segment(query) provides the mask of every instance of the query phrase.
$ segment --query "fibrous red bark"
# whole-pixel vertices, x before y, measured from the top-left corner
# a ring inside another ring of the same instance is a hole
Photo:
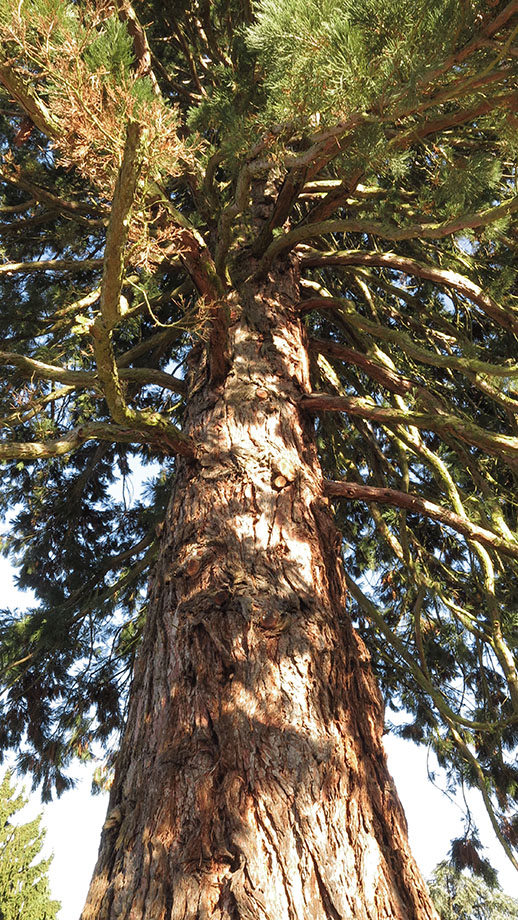
[[[299,313],[296,269],[287,264],[266,280],[237,282],[229,301],[228,374],[215,389],[201,352],[194,358],[186,430],[198,447],[198,460],[182,458],[163,533],[161,552],[151,588],[150,610],[134,676],[127,727],[122,742],[99,858],[82,920],[354,920],[430,920],[437,917],[408,848],[405,819],[387,769],[382,744],[383,712],[366,649],[348,619],[339,551],[340,543],[323,490],[311,417],[299,408],[300,397],[309,392],[308,352]]]

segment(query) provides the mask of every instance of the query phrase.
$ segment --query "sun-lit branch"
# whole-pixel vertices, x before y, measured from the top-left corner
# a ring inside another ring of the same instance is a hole
[[[321,252],[315,251],[301,253],[301,262],[308,267],[363,265],[389,269],[428,280],[453,289],[481,308],[484,312],[504,328],[518,334],[518,312],[508,305],[504,309],[488,294],[468,278],[456,272],[445,270],[423,262],[393,253],[377,252],[368,252],[361,250],[331,251]]]
[[[440,239],[468,229],[480,228],[518,211],[518,195],[495,207],[486,209],[476,214],[467,214],[453,220],[433,223],[427,222],[415,223],[409,226],[398,227],[367,220],[343,219],[330,220],[302,225],[275,239],[270,245],[263,256],[261,270],[265,271],[281,253],[293,249],[299,242],[336,233],[358,233],[376,236],[393,241],[416,239]]]
[[[518,559],[518,536],[514,544],[447,509],[416,495],[388,488],[384,488],[348,481],[326,481],[324,485],[324,493],[330,497],[343,498],[354,501],[375,502],[379,504],[387,504],[405,509],[417,514],[422,514],[440,522],[469,538],[478,541],[486,546]]]
[[[131,3],[126,0],[117,0],[117,8],[120,19],[126,23],[128,31],[133,40],[133,47],[137,66],[136,70],[139,77],[148,77],[152,84],[154,92],[157,96],[161,96],[161,92],[155,75],[153,71],[152,60],[152,56],[146,33],[141,24]]]
[[[17,73],[10,61],[0,59],[0,82],[41,132],[51,138],[58,138],[60,134],[61,124],[32,86]]]
[[[38,260],[26,262],[9,262],[0,264],[0,275],[25,274],[37,272],[56,272],[79,273],[102,267],[103,263],[103,259],[52,259],[50,260]]]
[[[162,453],[176,453],[190,457],[194,456],[195,450],[191,440],[172,425],[165,423],[161,416],[153,426],[152,414],[149,414],[147,428],[137,427],[133,428],[101,423],[85,424],[69,431],[66,435],[49,440],[28,442],[0,441],[0,460],[32,460],[47,459],[72,453],[89,440],[126,444],[150,444]]]
[[[36,379],[59,382],[75,388],[89,388],[101,395],[99,388],[99,379],[94,371],[83,371],[70,369],[45,363],[18,353],[0,351],[0,365],[17,367],[26,379],[32,380]],[[134,368],[120,367],[118,373],[120,379],[134,382],[142,386],[153,385],[181,394],[185,394],[187,390],[186,382],[168,373],[155,368],[138,367]]]
[[[59,382],[73,386],[91,387],[95,385],[95,375],[87,371],[72,370],[43,362],[17,353],[0,351],[0,365],[17,367],[20,371],[24,371],[24,376],[29,379],[40,379]]]
[[[380,406],[368,399],[357,397],[334,396],[318,394],[313,394],[302,399],[300,405],[312,412],[332,411],[344,412],[373,420],[382,424],[401,424],[429,430],[442,434],[450,434],[493,455],[504,459],[509,466],[518,469],[518,438],[487,431],[468,419],[458,417],[445,411],[441,413],[433,412],[410,411]]]
[[[144,130],[142,125],[136,122],[128,122],[126,140],[122,160],[115,187],[106,237],[106,243],[103,264],[103,275],[101,289],[101,307],[102,325],[108,334],[121,319],[121,294],[125,263],[125,252],[129,229],[129,216],[133,204],[138,179],[142,163],[141,147]]]

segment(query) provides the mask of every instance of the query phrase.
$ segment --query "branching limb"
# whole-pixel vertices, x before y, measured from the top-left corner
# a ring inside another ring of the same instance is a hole
[[[176,453],[193,458],[195,450],[191,440],[171,425],[157,424],[154,429],[150,426],[146,429],[140,427],[130,428],[105,423],[93,423],[75,428],[60,438],[30,442],[0,442],[0,460],[32,460],[47,459],[72,453],[89,440],[107,441],[113,443],[141,443],[148,444],[163,453]]]
[[[474,214],[468,214],[451,221],[432,223],[423,221],[407,227],[398,227],[367,220],[346,219],[342,220],[326,220],[317,223],[305,224],[275,239],[267,248],[262,259],[260,270],[264,272],[269,268],[275,258],[283,252],[289,251],[302,241],[335,233],[358,233],[376,236],[393,241],[416,239],[440,239],[454,234],[463,230],[480,228],[509,215],[518,210],[518,195],[499,205]]]
[[[174,231],[174,241],[164,249],[164,261],[170,259],[179,260],[190,276],[200,295],[205,298],[207,302],[213,302],[225,294],[225,286],[218,275],[214,261],[202,235],[193,225],[184,214],[173,205],[159,187],[155,184],[156,200],[170,216]]]
[[[416,411],[406,411],[394,408],[381,407],[370,400],[362,398],[313,394],[302,399],[300,403],[302,407],[311,411],[339,411],[373,420],[383,425],[400,424],[430,430],[442,435],[452,435],[494,456],[501,457],[511,468],[518,468],[518,438],[487,431],[469,420],[446,413],[428,413]]]
[[[505,309],[496,303],[494,299],[468,278],[456,272],[441,269],[395,253],[367,252],[360,250],[315,252],[301,254],[301,263],[307,267],[363,265],[385,268],[422,278],[453,289],[474,303],[503,328],[518,335],[518,313],[508,305]]]
[[[518,12],[518,5],[515,0],[511,0],[494,19],[488,19],[474,37],[465,45],[453,54],[448,56],[441,64],[426,73],[426,77],[420,82],[420,87],[424,89],[428,85],[432,84],[445,73],[454,71],[466,60],[480,48],[484,46],[489,38],[497,33],[508,22],[510,18]]]
[[[290,169],[285,179],[278,194],[277,200],[270,216],[260,233],[252,248],[253,254],[257,257],[270,250],[274,230],[284,224],[287,219],[305,184],[307,171],[307,167]]]
[[[518,559],[518,541],[514,544],[441,506],[413,494],[387,488],[383,488],[346,481],[341,482],[327,481],[324,485],[324,492],[329,497],[345,498],[354,501],[374,502],[399,507],[418,514],[423,514],[434,519],[464,535],[504,554]]]
[[[231,229],[238,215],[245,210],[249,202],[249,198],[251,174],[249,166],[246,162],[239,171],[237,179],[234,200],[222,212],[218,224],[218,241],[215,256],[215,265],[219,276],[224,277],[225,262],[231,243]]]
[[[133,203],[140,166],[139,152],[143,131],[142,126],[131,121],[128,126],[123,158],[115,187],[106,241],[99,313],[91,328],[97,371],[110,412],[115,422],[120,425],[136,424],[137,418],[136,413],[128,408],[123,395],[112,345],[112,332],[122,317],[121,294],[124,271],[124,258],[129,226],[129,215]]]
[[[436,367],[441,367],[460,372],[479,390],[514,415],[518,412],[518,398],[507,394],[487,381],[488,376],[508,380],[518,378],[518,366],[504,362],[500,365],[493,365],[471,357],[467,358],[455,355],[445,355],[438,352],[432,352],[417,345],[405,332],[374,323],[352,309],[350,310],[346,301],[341,301],[342,307],[339,311],[341,316],[345,314],[347,323],[355,329],[367,332],[374,337],[394,344],[406,355],[422,363]],[[413,390],[417,393],[423,389],[416,382],[389,369],[384,370],[382,366],[361,352],[333,342],[310,339],[310,347],[315,350],[355,365],[359,367],[392,392],[402,395]],[[330,298],[323,298],[324,305],[341,302]],[[318,299],[312,299],[308,304],[316,304]]]
[[[30,422],[34,419],[41,419],[42,414],[46,408],[50,407],[51,412],[55,412],[55,404],[61,404],[76,388],[72,386],[61,386],[53,389],[43,395],[39,396],[28,394],[26,400],[17,405],[10,414],[6,415],[0,417],[0,428],[5,428],[11,430],[16,426]]]

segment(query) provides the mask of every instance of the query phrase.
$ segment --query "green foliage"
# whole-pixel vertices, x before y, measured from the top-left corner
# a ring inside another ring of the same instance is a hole
[[[263,0],[257,4],[257,21],[248,32],[249,47],[257,52],[268,93],[268,116],[274,120],[306,118],[318,112],[324,125],[335,119],[345,119],[356,111],[370,111],[375,102],[376,114],[383,116],[386,110],[401,101],[401,90],[405,88],[405,106],[412,102],[420,80],[425,82],[429,71],[448,54],[476,12],[473,5],[468,15],[466,5],[447,0],[431,4],[424,0],[420,2],[384,2],[373,0],[360,4],[352,0],[289,0]]]
[[[224,65],[220,65],[214,69],[215,84],[208,89],[206,97],[190,110],[187,121],[190,128],[199,132],[201,136],[212,141],[223,140],[230,151],[243,151],[250,132],[248,125],[250,112],[256,108],[258,96],[257,88],[253,80],[253,59],[243,51],[240,57],[245,79],[237,75],[234,68]]]
[[[132,42],[125,25],[112,17],[106,21],[104,28],[88,45],[85,51],[85,62],[92,73],[99,74],[110,73],[115,80],[125,79],[129,73],[133,62],[133,55]]]
[[[482,879],[456,868],[446,861],[437,866],[429,883],[430,892],[441,920],[511,920],[518,917],[518,900],[503,894],[496,883],[489,884]]]
[[[40,829],[41,816],[26,824],[18,824],[10,819],[27,804],[22,795],[17,795],[11,783],[11,777],[7,772],[0,785],[0,916],[5,920],[54,920],[61,905],[50,897],[48,870],[51,859],[37,861],[44,842],[44,832]]]

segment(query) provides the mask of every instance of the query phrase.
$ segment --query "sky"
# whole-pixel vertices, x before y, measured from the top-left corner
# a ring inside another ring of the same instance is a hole
[[[24,823],[42,812],[42,825],[46,830],[45,856],[54,853],[49,873],[52,896],[62,903],[59,920],[78,920],[85,901],[89,883],[95,864],[100,835],[107,807],[107,795],[91,795],[92,765],[78,765],[74,773],[77,783],[76,788],[63,794],[61,798],[43,807],[38,793],[29,795],[29,804],[16,818]],[[462,804],[449,798],[428,780],[428,769],[440,777],[441,771],[433,755],[428,756],[425,749],[393,736],[386,736],[385,743],[390,769],[406,813],[411,847],[423,875],[428,878],[438,862],[447,857],[451,839],[463,833],[463,817]],[[486,847],[484,854],[498,871],[500,884],[507,894],[518,898],[518,875],[505,856],[493,833],[478,793],[473,792],[470,801],[482,841]],[[0,557],[0,579],[2,606],[16,606],[20,609],[29,602],[28,596],[16,591],[11,566]],[[30,783],[25,783],[27,794]]]

